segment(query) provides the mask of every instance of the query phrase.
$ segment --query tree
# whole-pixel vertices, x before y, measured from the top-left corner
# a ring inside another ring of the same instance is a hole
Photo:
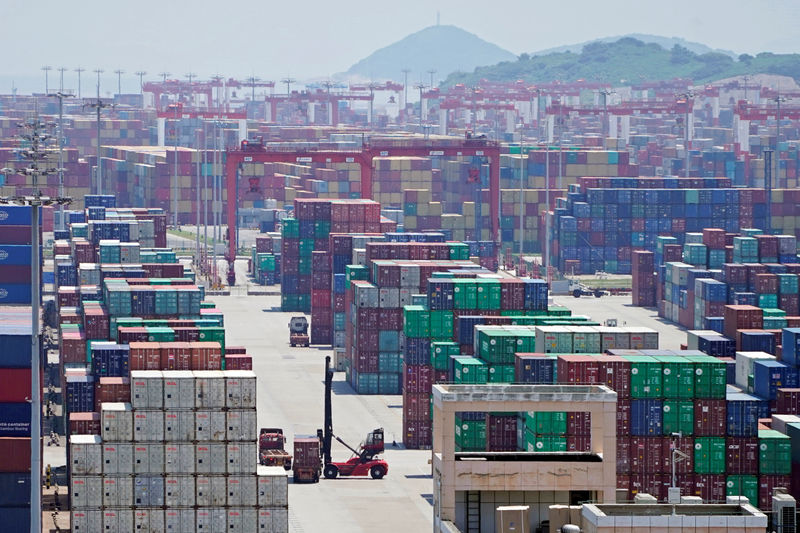
[[[754,59],[752,55],[744,53],[738,56],[738,60],[746,64],[750,64],[750,62]]]
[[[688,48],[675,44],[670,52],[670,62],[673,64],[686,64],[691,62],[697,55],[691,52]]]

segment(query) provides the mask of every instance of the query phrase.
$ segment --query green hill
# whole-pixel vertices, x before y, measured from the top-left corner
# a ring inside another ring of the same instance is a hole
[[[471,73],[458,72],[450,75],[441,85],[450,86],[460,83],[474,85],[481,79],[496,81],[524,80],[531,83],[539,83],[557,80],[569,82],[581,79],[614,83],[624,80],[629,82],[667,80],[680,77],[693,79],[695,83],[703,83],[740,75],[767,74],[788,76],[800,81],[800,54],[775,54],[766,52],[753,56],[746,54],[733,58],[723,53],[713,52],[697,54],[679,45],[667,50],[654,43],[647,43],[631,38],[623,38],[613,43],[596,42],[585,45],[580,53],[564,52],[533,56],[524,53],[514,61],[506,61],[490,66],[478,67]]]
[[[435,69],[439,80],[457,70],[471,70],[482,65],[490,65],[502,61],[515,59],[514,54],[482,39],[475,35],[452,25],[438,25],[425,28],[377,51],[353,65],[345,74],[348,77],[356,76],[366,79],[376,80],[387,79],[398,80],[402,79],[402,69],[410,68],[409,81],[428,80],[427,70]]]

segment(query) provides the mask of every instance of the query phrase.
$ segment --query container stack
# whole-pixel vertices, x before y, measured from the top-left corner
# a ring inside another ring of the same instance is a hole
[[[654,256],[653,252],[645,251],[633,251],[632,256],[632,299],[635,306],[650,307],[656,306],[656,298],[654,266]]]
[[[257,468],[256,377],[252,372],[234,371],[133,371],[131,375],[131,403],[101,403],[101,435],[73,435],[70,439],[70,488],[73,531],[118,530],[161,530],[193,532],[206,529],[244,532],[260,530],[288,531],[287,475],[282,468]]]

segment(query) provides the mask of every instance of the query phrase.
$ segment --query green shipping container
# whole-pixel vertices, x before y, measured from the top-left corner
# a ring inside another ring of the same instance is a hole
[[[299,257],[310,257],[314,249],[314,239],[299,239]]]
[[[695,397],[706,399],[724,399],[726,395],[727,381],[727,369],[725,363],[712,356],[690,356],[694,364],[695,384]]]
[[[468,384],[486,384],[488,381],[488,367],[482,360],[472,357],[458,357],[455,361],[454,379],[455,383]]]
[[[455,425],[455,451],[482,451],[486,449],[486,424],[485,420],[462,420],[460,416],[456,416]]]
[[[791,454],[792,456],[791,440],[788,436],[774,430],[759,430],[758,434],[759,442],[759,473],[766,474],[787,475],[792,473]]]
[[[488,383],[514,383],[514,365],[491,365],[488,370]]]
[[[469,247],[467,244],[458,242],[452,242],[448,244],[450,252],[450,260],[469,260]]]
[[[567,440],[565,436],[551,435],[536,435],[530,432],[526,432],[526,450],[529,452],[561,452],[566,451],[567,444]]]
[[[758,505],[758,490],[759,488],[757,475],[728,475],[726,482],[726,496],[742,496],[747,497],[750,503],[754,505]]]
[[[726,462],[726,446],[724,437],[695,437],[694,465],[696,474],[721,474],[725,472]]]
[[[378,374],[378,394],[401,394],[401,386],[400,373],[392,372],[382,372]]]
[[[430,311],[421,306],[404,306],[404,333],[406,337],[417,338],[426,338],[430,337]]]
[[[175,338],[173,329],[168,327],[146,327],[149,342],[174,342]]]
[[[689,358],[676,356],[660,356],[656,358],[662,363],[662,376],[663,398],[694,398],[694,393],[695,381],[693,361]]]
[[[448,340],[453,338],[453,312],[448,310],[432,310],[430,313],[430,335],[432,339],[441,340]]]
[[[525,430],[537,435],[565,435],[567,430],[567,412],[525,412]]]
[[[204,327],[199,329],[199,340],[202,342],[218,342],[221,347],[221,352],[224,357],[225,351],[225,330],[221,327]]]
[[[631,362],[631,398],[658,398],[662,397],[663,384],[662,379],[663,372],[662,365],[656,358],[645,356],[622,356],[626,359]]]
[[[692,435],[694,426],[694,403],[689,400],[665,400],[663,404],[662,426],[664,435],[668,436],[674,433],[681,432],[685,435]]]
[[[477,309],[477,287],[474,280],[454,280],[454,309]]]
[[[299,238],[299,221],[294,218],[285,218],[282,223],[282,236],[285,238]]]
[[[459,355],[460,351],[460,348],[458,344],[454,342],[431,342],[431,363],[436,370],[449,370],[449,358],[453,355]]]
[[[378,357],[378,369],[379,373],[398,373],[402,371],[402,354],[398,352],[379,352]]]

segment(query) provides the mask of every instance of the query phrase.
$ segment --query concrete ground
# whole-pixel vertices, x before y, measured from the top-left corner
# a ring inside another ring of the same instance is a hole
[[[389,463],[389,472],[383,480],[348,478],[321,481],[317,484],[289,484],[290,530],[294,532],[390,532],[427,531],[432,527],[432,481],[430,476],[429,451],[402,450],[401,423],[402,396],[357,396],[344,380],[343,373],[337,373],[334,380],[332,405],[334,432],[352,446],[357,446],[371,429],[384,427],[388,448],[383,458]],[[280,300],[277,296],[245,296],[235,292],[231,296],[210,297],[224,313],[228,345],[245,345],[253,358],[254,371],[258,374],[258,427],[281,426],[291,442],[295,435],[314,435],[323,424],[324,358],[332,353],[330,349],[288,347],[288,322],[293,313],[279,312]],[[334,460],[346,460],[351,454],[346,448],[334,442],[333,453]],[[398,448],[392,448],[392,440],[397,440]]]

